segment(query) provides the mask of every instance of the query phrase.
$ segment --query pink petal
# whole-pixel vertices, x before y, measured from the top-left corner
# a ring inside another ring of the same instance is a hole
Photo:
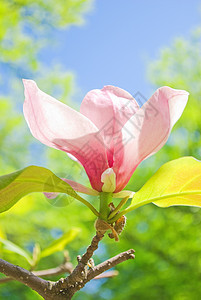
[[[182,90],[176,90],[169,87],[160,87],[138,111],[135,115],[129,119],[122,129],[121,143],[115,145],[114,150],[114,162],[113,169],[117,176],[117,187],[115,192],[122,190],[128,182],[134,171],[141,161],[157,152],[166,142],[168,138],[172,128],[180,117],[187,103],[189,93]]]
[[[114,144],[116,139],[119,135],[122,128],[127,121],[139,108],[139,107],[133,96],[124,90],[117,87],[111,86],[105,86],[102,90],[97,89],[93,90],[88,93],[83,100],[81,105],[80,112],[93,122],[100,130],[100,132],[104,140],[105,145],[107,148],[107,154],[110,168],[113,164],[113,158]]]
[[[74,190],[74,191],[86,194],[89,195],[96,196],[100,195],[98,194],[100,193],[95,190],[87,187],[74,181],[66,179],[67,178],[61,178],[61,179],[69,184]],[[57,197],[59,193],[53,193],[55,192],[50,193],[48,192],[44,192],[44,195],[49,199],[53,199]]]
[[[89,195],[95,196],[99,195],[99,192],[93,189],[87,187],[74,181],[68,179],[62,178],[62,180],[63,180],[69,184],[75,191]]]
[[[46,94],[39,89],[34,81],[30,80],[23,80],[25,91],[24,116],[34,137],[43,143],[51,147],[70,153],[78,159],[84,167],[89,178],[92,186],[96,190],[101,191],[102,184],[101,181],[101,175],[108,167],[106,152],[103,140],[99,133],[98,129],[88,118],[64,104],[58,101],[52,97]]]

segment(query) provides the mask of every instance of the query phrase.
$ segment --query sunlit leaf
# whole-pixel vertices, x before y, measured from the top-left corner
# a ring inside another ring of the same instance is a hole
[[[0,242],[4,245],[4,249],[5,249],[18,254],[26,259],[29,264],[32,265],[32,260],[29,254],[23,249],[17,245],[15,244],[10,241],[0,238]]]
[[[45,168],[36,166],[30,166],[23,169],[13,173],[5,175],[0,177],[0,212],[4,212],[10,208],[19,200],[26,195],[35,192],[53,192],[64,193],[75,198],[79,200],[80,196],[73,190],[71,186],[62,180],[49,170]]]
[[[63,251],[66,245],[71,242],[71,241],[75,239],[75,238],[78,234],[80,231],[80,229],[78,228],[73,228],[64,234],[63,236],[56,240],[48,247],[41,252],[41,257],[45,257],[50,255],[58,251]]]
[[[162,166],[133,197],[130,207],[128,209],[129,211],[138,207],[152,202],[158,206],[163,207],[167,207],[177,205],[196,206],[201,207],[201,162],[192,157],[182,157],[184,158],[177,159],[167,163]]]
[[[40,246],[37,242],[34,246],[33,251],[32,267],[33,269],[33,267],[35,268],[40,259],[40,256],[41,250]]]

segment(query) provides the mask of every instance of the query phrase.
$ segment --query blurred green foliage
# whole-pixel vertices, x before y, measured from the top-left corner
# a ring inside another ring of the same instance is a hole
[[[64,28],[73,24],[78,25],[84,23],[83,14],[88,11],[92,4],[92,0],[60,0],[56,2],[53,0],[9,0],[0,2],[0,50],[1,56],[0,61],[17,64],[21,68],[20,63],[26,64],[25,69],[29,66],[35,69],[38,65],[36,58],[39,49],[44,46],[44,43],[50,42],[49,40],[52,34],[53,28]]]
[[[50,35],[54,29],[80,23],[83,13],[92,1],[86,1],[49,1],[9,0],[0,2],[0,71],[0,85],[4,88],[0,103],[0,157],[1,175],[26,166],[30,163],[34,164],[36,157],[41,160],[41,165],[46,166],[58,174],[84,183],[87,179],[85,174],[79,166],[68,158],[65,153],[53,149],[49,149],[35,142],[28,130],[22,115],[22,108],[23,96],[19,78],[29,76],[37,80],[39,86],[43,86],[43,90],[69,103],[72,93],[75,91],[72,74],[65,72],[58,66],[51,66],[51,71],[43,66],[37,58],[38,51],[46,44],[51,43]],[[126,299],[137,299],[186,300],[199,299],[201,294],[200,278],[201,274],[201,236],[200,232],[201,220],[200,210],[196,208],[182,207],[173,207],[165,209],[160,209],[151,204],[128,213],[128,220],[125,231],[121,235],[119,244],[105,237],[95,255],[96,264],[109,257],[133,247],[136,251],[136,257],[135,261],[123,263],[117,267],[121,274],[113,279],[105,279],[91,282],[73,298],[78,300],[103,299],[119,300]],[[150,78],[155,86],[168,85],[175,88],[185,89],[191,93],[188,105],[183,115],[175,127],[167,144],[157,154],[143,162],[136,171],[128,185],[127,189],[138,190],[162,164],[170,160],[186,155],[192,155],[199,159],[201,158],[201,145],[200,141],[201,123],[200,113],[201,109],[201,63],[200,44],[201,32],[199,28],[188,40],[179,39],[169,48],[163,50],[157,61],[153,62],[149,69]],[[94,215],[81,204],[75,201],[67,207],[52,206],[43,195],[31,194],[22,200],[8,212],[1,214],[0,219],[0,237],[11,241],[24,249],[28,252],[32,252],[37,242],[43,250],[73,227],[80,228],[81,232],[67,247],[73,262],[76,263],[76,256],[84,251],[93,234]],[[16,300],[35,299],[42,299],[34,292],[18,282],[11,282],[0,286],[0,298]],[[43,269],[55,267],[63,262],[63,255],[61,251],[41,260],[36,269]],[[23,257],[5,250],[0,243],[1,257],[28,269],[29,265]],[[96,200],[91,197],[93,204],[97,206]]]

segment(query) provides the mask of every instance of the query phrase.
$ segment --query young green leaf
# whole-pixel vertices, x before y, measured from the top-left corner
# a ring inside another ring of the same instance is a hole
[[[63,236],[56,240],[45,249],[41,252],[40,256],[41,258],[44,257],[48,256],[58,251],[63,251],[66,245],[71,242],[71,241],[75,239],[75,238],[78,234],[80,231],[80,229],[78,228],[72,228],[72,229],[65,233]]]
[[[130,211],[136,208],[151,202],[160,207],[167,207],[176,205],[195,206],[201,207],[201,162],[192,157],[184,157],[169,162],[163,165],[147,182],[134,196],[132,200],[131,204],[124,212]]]
[[[0,212],[4,212],[10,208],[19,200],[28,194],[34,192],[55,192],[68,194],[69,196],[73,197],[82,202],[87,200],[82,199],[73,189],[70,185],[58,177],[53,173],[49,170],[45,168],[36,166],[30,166],[23,169],[13,173],[5,175],[0,177]]]
[[[4,250],[5,249],[18,254],[26,259],[29,264],[32,265],[32,260],[29,254],[23,249],[17,245],[10,241],[0,238],[0,244],[1,242],[4,246]]]

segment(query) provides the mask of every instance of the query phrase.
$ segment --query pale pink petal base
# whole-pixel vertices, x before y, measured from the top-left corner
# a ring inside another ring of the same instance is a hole
[[[67,178],[60,178],[64,181],[70,185],[74,190],[74,191],[89,195],[94,196],[98,196],[99,194],[99,192],[93,189],[87,187],[74,181],[66,179]],[[44,195],[49,199],[53,199],[57,197],[59,193],[49,193],[45,192]]]
[[[83,193],[89,195],[94,196],[98,196],[99,194],[99,192],[91,188],[85,186],[81,184],[74,181],[63,178],[60,179],[64,180],[67,183],[77,192]]]

